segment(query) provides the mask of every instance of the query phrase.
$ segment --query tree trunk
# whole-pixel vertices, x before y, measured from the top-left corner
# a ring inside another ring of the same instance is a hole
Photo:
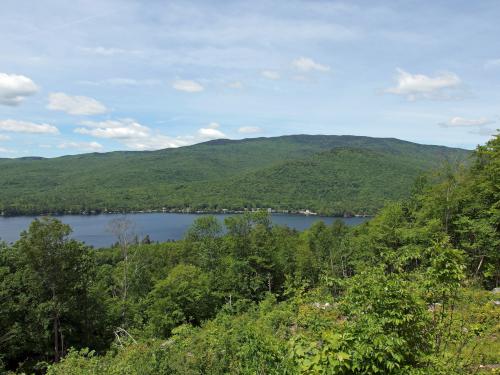
[[[52,300],[55,305],[54,307],[53,318],[53,327],[54,349],[54,360],[55,362],[59,362],[60,358],[60,346],[59,342],[60,320],[59,314],[57,306],[57,300],[56,296],[55,289],[56,288],[52,287]]]
[[[53,329],[54,341],[54,360],[55,362],[59,362],[60,358],[59,339],[59,323],[60,325],[58,313],[54,317]]]
[[[480,259],[480,261],[475,273],[476,278],[477,276],[478,275],[484,260],[485,256],[486,255],[482,255]]]

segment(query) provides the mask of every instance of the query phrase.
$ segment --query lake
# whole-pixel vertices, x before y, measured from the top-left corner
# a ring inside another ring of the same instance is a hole
[[[59,220],[71,226],[73,230],[72,237],[95,247],[107,247],[116,241],[115,236],[108,230],[110,221],[117,218],[126,218],[134,223],[134,230],[140,239],[147,234],[154,241],[180,240],[195,219],[202,214],[153,213],[135,213],[133,214],[107,214],[86,216],[82,215],[70,215],[56,216]],[[0,239],[9,243],[16,241],[19,237],[20,232],[28,228],[30,223],[35,217],[23,216],[19,217],[0,217]],[[328,224],[332,223],[336,218],[330,217],[272,214],[272,224],[285,225],[300,230],[308,229],[316,221],[320,220]],[[370,218],[354,217],[340,219],[350,226],[359,225]],[[221,214],[214,214],[221,222],[229,215]]]

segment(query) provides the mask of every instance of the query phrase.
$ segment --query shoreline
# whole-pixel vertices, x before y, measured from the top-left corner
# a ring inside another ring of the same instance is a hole
[[[180,209],[157,209],[155,210],[137,210],[115,211],[99,211],[95,210],[75,212],[70,211],[62,212],[49,212],[11,215],[5,215],[2,211],[0,214],[0,218],[32,217],[37,216],[52,216],[56,217],[63,216],[87,216],[110,215],[146,214],[150,214],[154,213],[159,214],[167,214],[200,215],[228,215],[260,212],[264,211],[272,215],[308,216],[313,216],[327,218],[369,218],[375,216],[370,214],[356,214],[330,215],[318,213],[308,210],[285,210],[263,209],[241,210],[231,210],[227,209],[217,210],[202,210]]]

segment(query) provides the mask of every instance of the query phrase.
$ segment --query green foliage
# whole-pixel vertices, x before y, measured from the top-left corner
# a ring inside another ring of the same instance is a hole
[[[0,301],[2,305],[1,332],[5,341],[6,350],[2,352],[6,357],[9,364],[22,360],[28,367],[39,361],[59,360],[67,348],[73,346],[90,345],[101,348],[109,343],[108,332],[105,326],[106,320],[99,316],[103,309],[98,293],[94,288],[94,274],[95,266],[90,249],[79,242],[69,239],[70,228],[55,219],[45,218],[33,221],[28,231],[22,233],[19,241],[11,248],[2,249],[0,267],[1,272],[0,287],[4,298]]]
[[[52,375],[65,374],[73,374],[75,366],[82,369],[78,374],[101,374],[105,375],[124,374],[136,375],[165,373],[172,374],[221,374],[226,373],[249,374],[294,374],[293,366],[288,356],[287,347],[282,341],[286,339],[292,313],[288,306],[278,306],[273,298],[269,297],[259,307],[249,306],[249,311],[233,316],[232,308],[219,314],[216,319],[209,322],[201,329],[186,325],[182,325],[175,329],[171,337],[166,341],[151,340],[139,343],[132,343],[109,353],[96,362],[95,356],[87,351],[71,352],[59,365],[51,367],[48,373]]]
[[[172,269],[166,279],[157,282],[148,296],[150,306],[147,313],[149,317],[150,325],[153,334],[158,337],[167,337],[173,328],[183,323],[201,324],[201,321],[211,316],[215,308],[217,303],[211,294],[208,275],[195,266],[181,264]]]
[[[361,273],[348,280],[344,296],[339,302],[338,307],[332,305],[331,309],[338,309],[338,316],[330,315],[330,327],[316,332],[308,330],[296,338],[293,344],[293,355],[302,373],[309,374],[373,374],[377,373],[390,374],[403,374],[410,373],[409,369],[426,368],[427,355],[431,352],[433,347],[431,318],[427,311],[427,306],[419,294],[418,286],[397,274],[386,275],[381,270],[373,269],[372,271]]]
[[[48,159],[0,159],[0,211],[7,215],[44,213],[122,211],[156,209],[172,209],[213,210],[265,207],[287,210],[310,209],[324,214],[375,213],[388,199],[397,199],[407,196],[413,180],[420,174],[436,166],[444,159],[463,159],[468,155],[468,151],[443,147],[419,145],[398,140],[348,136],[313,136],[301,135],[270,138],[263,138],[234,141],[213,141],[192,146],[151,152],[127,152],[97,153]]]
[[[78,374],[358,374],[438,375],[480,373],[481,365],[493,366],[499,362],[499,294],[482,288],[498,286],[499,227],[498,210],[499,137],[476,150],[476,158],[468,169],[448,164],[437,173],[418,179],[409,198],[388,204],[371,221],[351,229],[338,221],[329,226],[319,221],[303,233],[273,225],[264,211],[231,217],[222,225],[209,215],[197,221],[182,241],[159,244],[121,243],[116,247],[94,251],[68,238],[70,228],[53,219],[37,220],[13,247],[0,242],[0,365],[19,373]],[[54,337],[64,338],[64,345],[55,350]],[[236,145],[217,143],[202,147]]]

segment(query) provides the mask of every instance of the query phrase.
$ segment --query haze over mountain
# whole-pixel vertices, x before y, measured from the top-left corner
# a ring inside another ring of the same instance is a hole
[[[191,146],[153,151],[127,151],[104,153],[94,153],[46,159],[38,158],[0,159],[0,191],[0,209],[6,214],[23,214],[53,212],[71,212],[76,213],[94,211],[169,209],[214,210],[268,207],[279,210],[311,210],[326,214],[373,214],[386,201],[407,196],[417,176],[445,162],[465,159],[470,151],[442,146],[422,145],[396,139],[349,136],[317,135],[295,135],[269,138],[257,138],[238,140],[215,140]]]

